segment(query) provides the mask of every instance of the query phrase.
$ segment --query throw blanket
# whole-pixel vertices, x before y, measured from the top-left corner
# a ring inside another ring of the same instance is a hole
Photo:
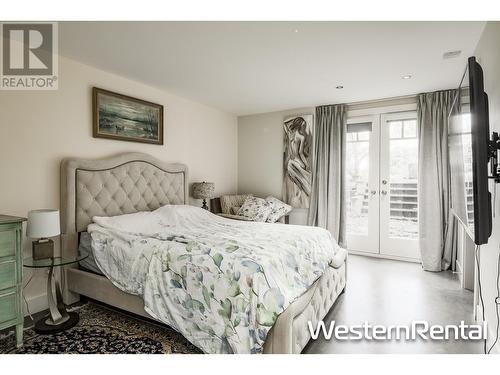
[[[280,313],[307,290],[322,274],[339,249],[329,232],[321,228],[279,224],[241,222],[222,218],[200,208],[189,206],[165,206],[155,211],[110,217],[94,217],[94,223],[87,228],[92,237],[92,246],[97,263],[105,275],[121,290],[143,297],[146,311],[153,317],[176,329],[195,345],[207,353],[261,353],[268,333]]]

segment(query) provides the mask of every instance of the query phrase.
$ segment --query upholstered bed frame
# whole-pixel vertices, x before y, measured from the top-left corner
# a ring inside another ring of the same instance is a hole
[[[167,204],[188,204],[188,171],[186,166],[182,164],[165,163],[149,155],[138,153],[128,153],[99,160],[91,160],[72,158],[64,159],[61,164],[61,194],[62,256],[77,256],[79,233],[86,230],[93,216],[111,216],[142,211],[150,211]],[[324,317],[344,289],[346,272],[345,258],[340,257],[311,287],[306,293],[292,303],[278,318],[267,338],[264,348],[264,353],[300,353],[310,338],[307,321],[315,323]],[[66,303],[77,302],[81,295],[136,314],[151,318],[145,311],[142,298],[128,294],[115,287],[106,277],[75,268],[67,268],[64,277],[64,299]]]

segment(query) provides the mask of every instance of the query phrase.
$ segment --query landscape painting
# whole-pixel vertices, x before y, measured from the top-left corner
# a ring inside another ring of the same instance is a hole
[[[157,144],[163,145],[163,106],[109,91],[97,88],[93,88],[93,137]]]
[[[283,178],[282,195],[285,202],[296,208],[309,208],[312,179],[312,143],[313,115],[303,115],[290,118],[284,121],[284,161]]]

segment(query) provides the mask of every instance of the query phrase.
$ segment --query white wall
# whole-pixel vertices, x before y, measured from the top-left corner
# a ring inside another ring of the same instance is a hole
[[[59,208],[59,163],[64,156],[96,158],[123,152],[136,151],[148,153],[168,162],[181,162],[188,165],[190,182],[205,180],[215,182],[216,193],[231,193],[237,189],[237,121],[235,116],[173,95],[155,88],[61,57],[59,61],[59,91],[0,91],[0,213],[23,216],[33,208]],[[165,144],[162,146],[92,138],[92,117],[91,93],[92,85],[165,105]],[[35,278],[25,290],[25,294],[33,310],[37,311],[46,308],[44,271],[36,271]],[[25,257],[30,255],[30,241],[24,237]],[[25,270],[25,280],[30,276],[29,270]]]
[[[291,110],[238,117],[238,193],[251,193],[257,196],[265,197],[271,195],[281,199],[282,195],[283,167],[283,120],[291,116],[309,114],[314,114],[314,108],[303,108]],[[290,215],[290,224],[306,224],[307,216],[307,209],[294,209]]]
[[[475,54],[478,58],[484,72],[484,78],[485,90],[488,94],[489,98],[490,126],[490,131],[500,132],[500,22],[488,22],[481,38],[478,44]],[[494,342],[496,326],[495,298],[497,295],[497,261],[499,252],[500,238],[500,199],[496,199],[496,204],[493,208],[496,212],[496,218],[493,219],[493,231],[491,236],[487,245],[481,246],[481,257],[480,262],[481,268],[481,282],[483,289],[483,296],[485,307],[485,317],[488,323],[489,330],[494,334],[488,341],[490,345]],[[494,189],[500,190],[500,186],[490,182],[490,192]]]

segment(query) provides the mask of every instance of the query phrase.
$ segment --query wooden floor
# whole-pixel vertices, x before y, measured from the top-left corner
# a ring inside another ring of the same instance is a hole
[[[338,324],[361,324],[365,321],[375,324],[389,325],[408,324],[413,320],[424,320],[432,324],[460,324],[461,319],[468,323],[473,323],[473,293],[460,288],[457,275],[450,272],[442,272],[436,273],[423,271],[419,264],[351,255],[348,261],[347,286],[346,291],[340,298],[324,320],[326,325],[333,320]],[[317,340],[310,341],[303,352],[308,353],[457,353],[482,353],[482,342],[462,341],[435,342],[418,340],[414,342],[386,342],[348,341],[342,342],[334,340],[327,341],[321,337]]]

